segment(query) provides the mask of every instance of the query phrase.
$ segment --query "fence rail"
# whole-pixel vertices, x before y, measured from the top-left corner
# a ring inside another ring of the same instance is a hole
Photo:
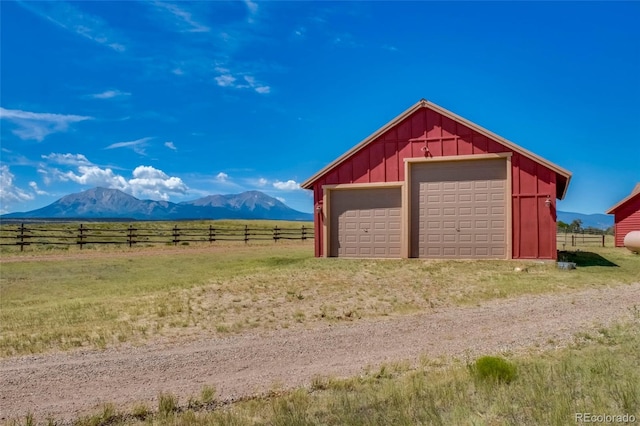
[[[208,227],[186,226],[182,227],[178,225],[161,227],[153,227],[136,225],[120,226],[111,225],[107,227],[81,225],[73,226],[45,226],[18,224],[20,225],[0,225],[0,246],[19,246],[22,252],[25,246],[36,245],[56,245],[77,246],[81,249],[87,245],[95,245],[108,244],[133,246],[140,243],[149,244],[164,244],[211,243],[225,241],[254,241],[305,240],[314,238],[313,228],[303,226],[299,228],[287,227],[251,227],[247,225],[234,227],[209,225]]]
[[[565,249],[569,247],[586,246],[594,246],[605,247],[607,241],[607,237],[612,238],[612,236],[608,236],[605,234],[598,234],[579,232],[580,233],[562,232],[558,231],[556,239],[558,249]]]

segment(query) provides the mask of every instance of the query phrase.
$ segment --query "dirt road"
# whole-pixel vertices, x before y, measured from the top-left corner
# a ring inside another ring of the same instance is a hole
[[[570,341],[576,332],[609,324],[613,321],[630,317],[634,305],[640,306],[640,283],[605,289],[498,300],[471,307],[442,309],[434,313],[353,322],[310,329],[290,329],[220,338],[206,338],[181,344],[152,344],[141,347],[124,347],[105,350],[19,357],[0,361],[0,417],[4,420],[32,413],[41,420],[50,415],[57,419],[70,419],[95,412],[103,403],[114,403],[117,407],[126,408],[137,402],[143,402],[153,408],[158,393],[165,391],[178,396],[182,404],[189,395],[198,395],[204,385],[215,385],[222,400],[230,400],[270,390],[275,385],[286,388],[307,385],[315,375],[349,376],[359,374],[365,366],[406,359],[415,362],[422,354],[430,357],[447,356],[463,357],[506,351],[519,351],[534,347],[562,346]]]

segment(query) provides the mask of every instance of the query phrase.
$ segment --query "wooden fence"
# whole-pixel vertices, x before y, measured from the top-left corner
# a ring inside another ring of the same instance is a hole
[[[209,227],[188,225],[160,226],[128,225],[110,224],[106,226],[80,224],[72,226],[26,224],[0,225],[0,246],[19,246],[22,252],[25,246],[36,245],[56,245],[77,246],[81,249],[86,245],[101,245],[108,244],[133,246],[139,244],[151,245],[156,244],[173,245],[193,243],[211,243],[225,241],[261,241],[272,240],[276,242],[280,240],[305,240],[314,238],[314,229],[303,225],[299,228],[289,227],[279,227],[221,226],[208,225]]]
[[[605,247],[607,239],[607,234],[597,234],[581,232],[577,233],[567,233],[558,231],[556,239],[557,243],[557,248],[563,250],[570,247],[587,246],[594,246]],[[610,236],[608,237],[611,239],[614,237]],[[610,245],[613,245],[612,240]]]

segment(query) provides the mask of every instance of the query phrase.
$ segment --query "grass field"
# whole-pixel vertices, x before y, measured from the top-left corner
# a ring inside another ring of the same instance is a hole
[[[3,253],[3,260],[22,260],[2,263],[0,278],[0,357],[85,347],[102,348],[127,342],[136,344],[159,338],[180,339],[196,335],[238,333],[246,330],[312,326],[317,323],[347,321],[425,311],[443,306],[471,304],[490,299],[637,282],[640,276],[640,258],[623,249],[593,247],[586,251],[562,254],[579,265],[574,271],[559,271],[553,263],[517,261],[446,261],[317,259],[313,257],[313,241],[300,242],[229,243],[153,248],[99,248],[92,250],[67,250],[49,258],[38,253]]]

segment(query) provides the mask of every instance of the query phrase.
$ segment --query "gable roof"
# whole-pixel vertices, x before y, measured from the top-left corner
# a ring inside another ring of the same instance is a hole
[[[422,99],[390,121],[382,127],[329,164],[301,184],[301,188],[311,189],[313,184],[326,173],[347,159],[412,114],[422,108],[427,108],[464,125],[477,132],[534,161],[543,165],[556,173],[556,175],[564,179],[558,179],[558,185],[565,181],[560,191],[557,191],[557,198],[564,199],[572,173],[553,163],[480,126],[467,120],[462,117],[435,104],[424,99]]]
[[[606,214],[614,214],[616,210],[624,204],[626,203],[636,196],[640,194],[640,183],[638,183],[632,191],[630,195],[629,195],[612,207],[607,211],[606,210]]]

